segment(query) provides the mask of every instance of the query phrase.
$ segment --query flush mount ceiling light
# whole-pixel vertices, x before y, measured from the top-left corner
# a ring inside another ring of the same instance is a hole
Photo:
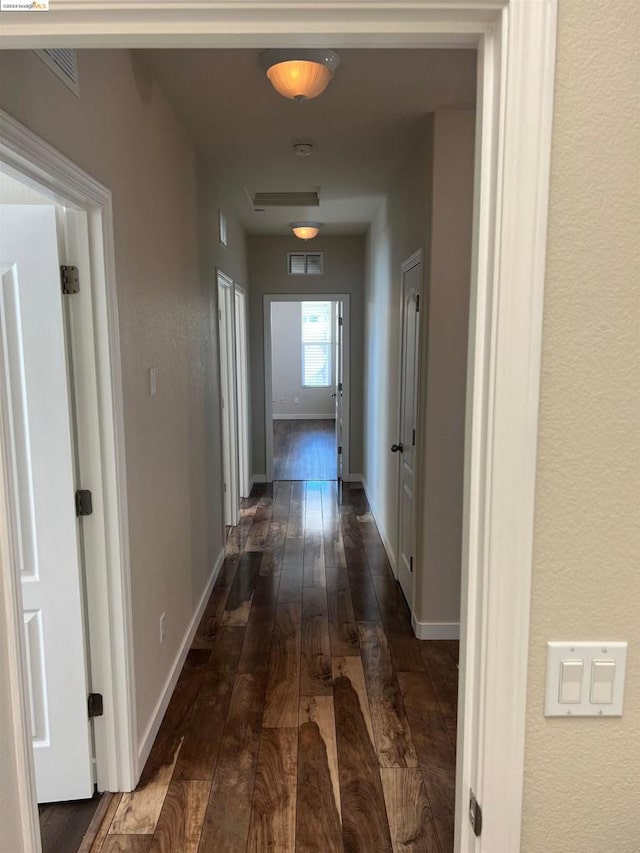
[[[290,226],[295,236],[303,240],[310,240],[317,236],[321,227],[321,223],[315,222],[295,222],[290,224]]]
[[[334,51],[325,49],[269,49],[261,53],[261,62],[272,85],[284,97],[301,101],[314,98],[321,94],[326,88],[340,64],[340,59]]]

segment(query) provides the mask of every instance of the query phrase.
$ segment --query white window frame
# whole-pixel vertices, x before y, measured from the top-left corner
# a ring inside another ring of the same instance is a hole
[[[330,332],[330,337],[328,341],[323,341],[317,342],[304,340],[304,325],[302,319],[306,300],[301,303],[301,316],[300,320],[301,330],[301,387],[305,389],[325,389],[334,386],[333,373],[333,358],[332,354],[333,344],[333,337]],[[328,381],[324,384],[307,384],[305,380],[306,346],[322,346],[327,348],[328,356]],[[330,306],[330,331],[332,328],[332,323],[333,313]],[[319,302],[326,302],[331,306],[331,302],[327,300],[316,300]]]
[[[519,852],[523,788],[528,642],[543,303],[556,36],[557,0],[373,0],[360,0],[338,5],[327,0],[299,0],[295,5],[274,0],[204,0],[195,6],[182,0],[149,0],[131,16],[129,0],[98,3],[87,0],[68,0],[43,15],[7,15],[0,38],[0,49],[27,49],[51,46],[103,48],[221,48],[238,47],[259,49],[277,32],[279,47],[310,47],[328,41],[335,48],[478,48],[477,132],[464,489],[459,727],[454,848],[457,853]],[[476,840],[466,814],[471,787],[483,806],[483,832]],[[25,850],[38,849],[39,840],[25,832]],[[20,783],[29,775],[28,765],[19,765]]]

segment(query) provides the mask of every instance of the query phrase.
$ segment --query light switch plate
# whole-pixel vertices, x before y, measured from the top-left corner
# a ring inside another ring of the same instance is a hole
[[[627,642],[604,642],[548,642],[545,706],[545,716],[622,716],[627,647]],[[611,702],[594,702],[590,700],[599,692],[592,690],[592,682],[594,675],[594,662],[606,662],[615,667]],[[576,694],[576,702],[560,701],[562,694],[567,695],[567,690],[561,691],[561,674],[575,673],[579,668],[570,664],[578,661],[582,662],[582,677],[581,688]]]

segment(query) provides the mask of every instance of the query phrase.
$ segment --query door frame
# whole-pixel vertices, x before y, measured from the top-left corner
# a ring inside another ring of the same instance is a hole
[[[418,330],[416,348],[418,361],[416,379],[415,419],[416,439],[414,450],[414,472],[418,470],[420,439],[420,404],[425,395],[422,385],[423,379],[421,370],[422,322],[422,311],[427,309],[423,298],[424,284],[424,264],[423,251],[420,247],[401,263],[400,314],[401,322],[399,348],[399,384],[400,404],[398,412],[396,441],[402,441],[403,376],[404,332],[405,319],[404,280],[405,274],[419,264],[421,265],[420,289],[418,293],[421,304],[418,312]],[[402,487],[402,456],[400,455],[397,462],[397,477],[396,488],[398,504],[396,560],[391,564],[396,580],[399,580],[401,557],[400,551],[402,519],[401,515]],[[416,538],[418,494],[420,485],[419,477],[415,474],[413,531],[414,541],[414,565],[416,556],[415,551]],[[410,610],[413,624],[416,581],[416,564],[411,581],[412,595]]]
[[[84,530],[85,555],[93,567],[91,583],[87,582],[92,690],[103,693],[105,715],[94,720],[97,781],[100,791],[132,790],[137,780],[137,730],[135,717],[128,520],[123,402],[113,236],[112,193],[5,112],[0,111],[0,162],[7,173],[51,198],[51,203],[86,212],[90,252],[84,260],[88,281],[81,289],[82,298],[70,306],[74,361],[82,364],[81,370],[74,370],[74,386],[79,426],[84,432],[79,446],[79,466],[93,493],[93,523]],[[8,628],[9,671],[22,821],[32,850],[39,850],[39,830],[30,734],[26,725],[25,652],[21,626],[21,594],[14,571],[17,542],[10,526],[11,487],[5,412],[0,413],[0,520],[9,534],[0,554],[4,591],[4,614]]]
[[[335,48],[477,48],[478,62],[475,179],[464,483],[460,675],[455,850],[471,853],[520,849],[523,787],[529,617],[534,521],[538,413],[555,62],[557,0],[354,0],[340,5],[326,0],[299,0],[295,4],[278,0],[204,0],[196,6],[183,0],[150,0],[132,13],[128,0],[66,0],[61,9],[38,15],[4,13],[0,48],[70,47],[159,47],[220,48],[310,47],[328,43]],[[483,834],[476,840],[466,816],[471,787],[483,807]]]
[[[223,478],[223,498],[224,524],[233,526],[239,524],[240,500],[239,475],[238,408],[238,395],[235,332],[235,286],[232,278],[216,267],[216,299],[218,326],[218,347],[221,400],[226,403],[226,410],[223,404],[220,411],[222,444]],[[229,296],[225,311],[226,324],[225,333],[226,349],[223,345],[221,331],[222,318],[220,300],[221,290],[225,290]],[[229,455],[229,482],[224,481],[226,464],[224,458]],[[226,384],[228,394],[221,393]],[[224,374],[226,365],[226,383]]]
[[[270,483],[273,479],[273,406],[271,305],[275,302],[300,302],[309,301],[342,302],[343,310],[343,429],[343,481],[350,482],[350,444],[349,440],[350,420],[350,294],[318,293],[288,294],[263,294],[264,347],[265,426],[265,453],[266,481]]]
[[[240,497],[248,497],[251,489],[250,426],[249,401],[249,361],[247,323],[247,295],[244,288],[234,283],[235,292],[234,309],[235,313],[236,351],[237,407],[238,414],[239,458],[239,491]],[[241,310],[237,311],[240,303]]]

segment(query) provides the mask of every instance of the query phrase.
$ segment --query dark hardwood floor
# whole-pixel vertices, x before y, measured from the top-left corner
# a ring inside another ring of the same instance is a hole
[[[301,851],[308,853],[374,853],[408,851],[451,852],[453,843],[457,642],[419,642],[412,634],[407,607],[393,577],[362,489],[345,485],[341,501],[336,483],[283,481],[256,489],[244,505],[239,526],[230,530],[225,560],[136,792],[115,797],[91,849],[94,853],[245,853]]]
[[[314,420],[273,420],[274,440],[274,479],[278,481],[287,480],[335,480],[337,476],[337,466],[335,442],[335,420],[314,419]]]
[[[42,853],[76,853],[99,807],[101,796],[97,794],[90,799],[67,802],[39,804],[39,820],[42,845]]]

